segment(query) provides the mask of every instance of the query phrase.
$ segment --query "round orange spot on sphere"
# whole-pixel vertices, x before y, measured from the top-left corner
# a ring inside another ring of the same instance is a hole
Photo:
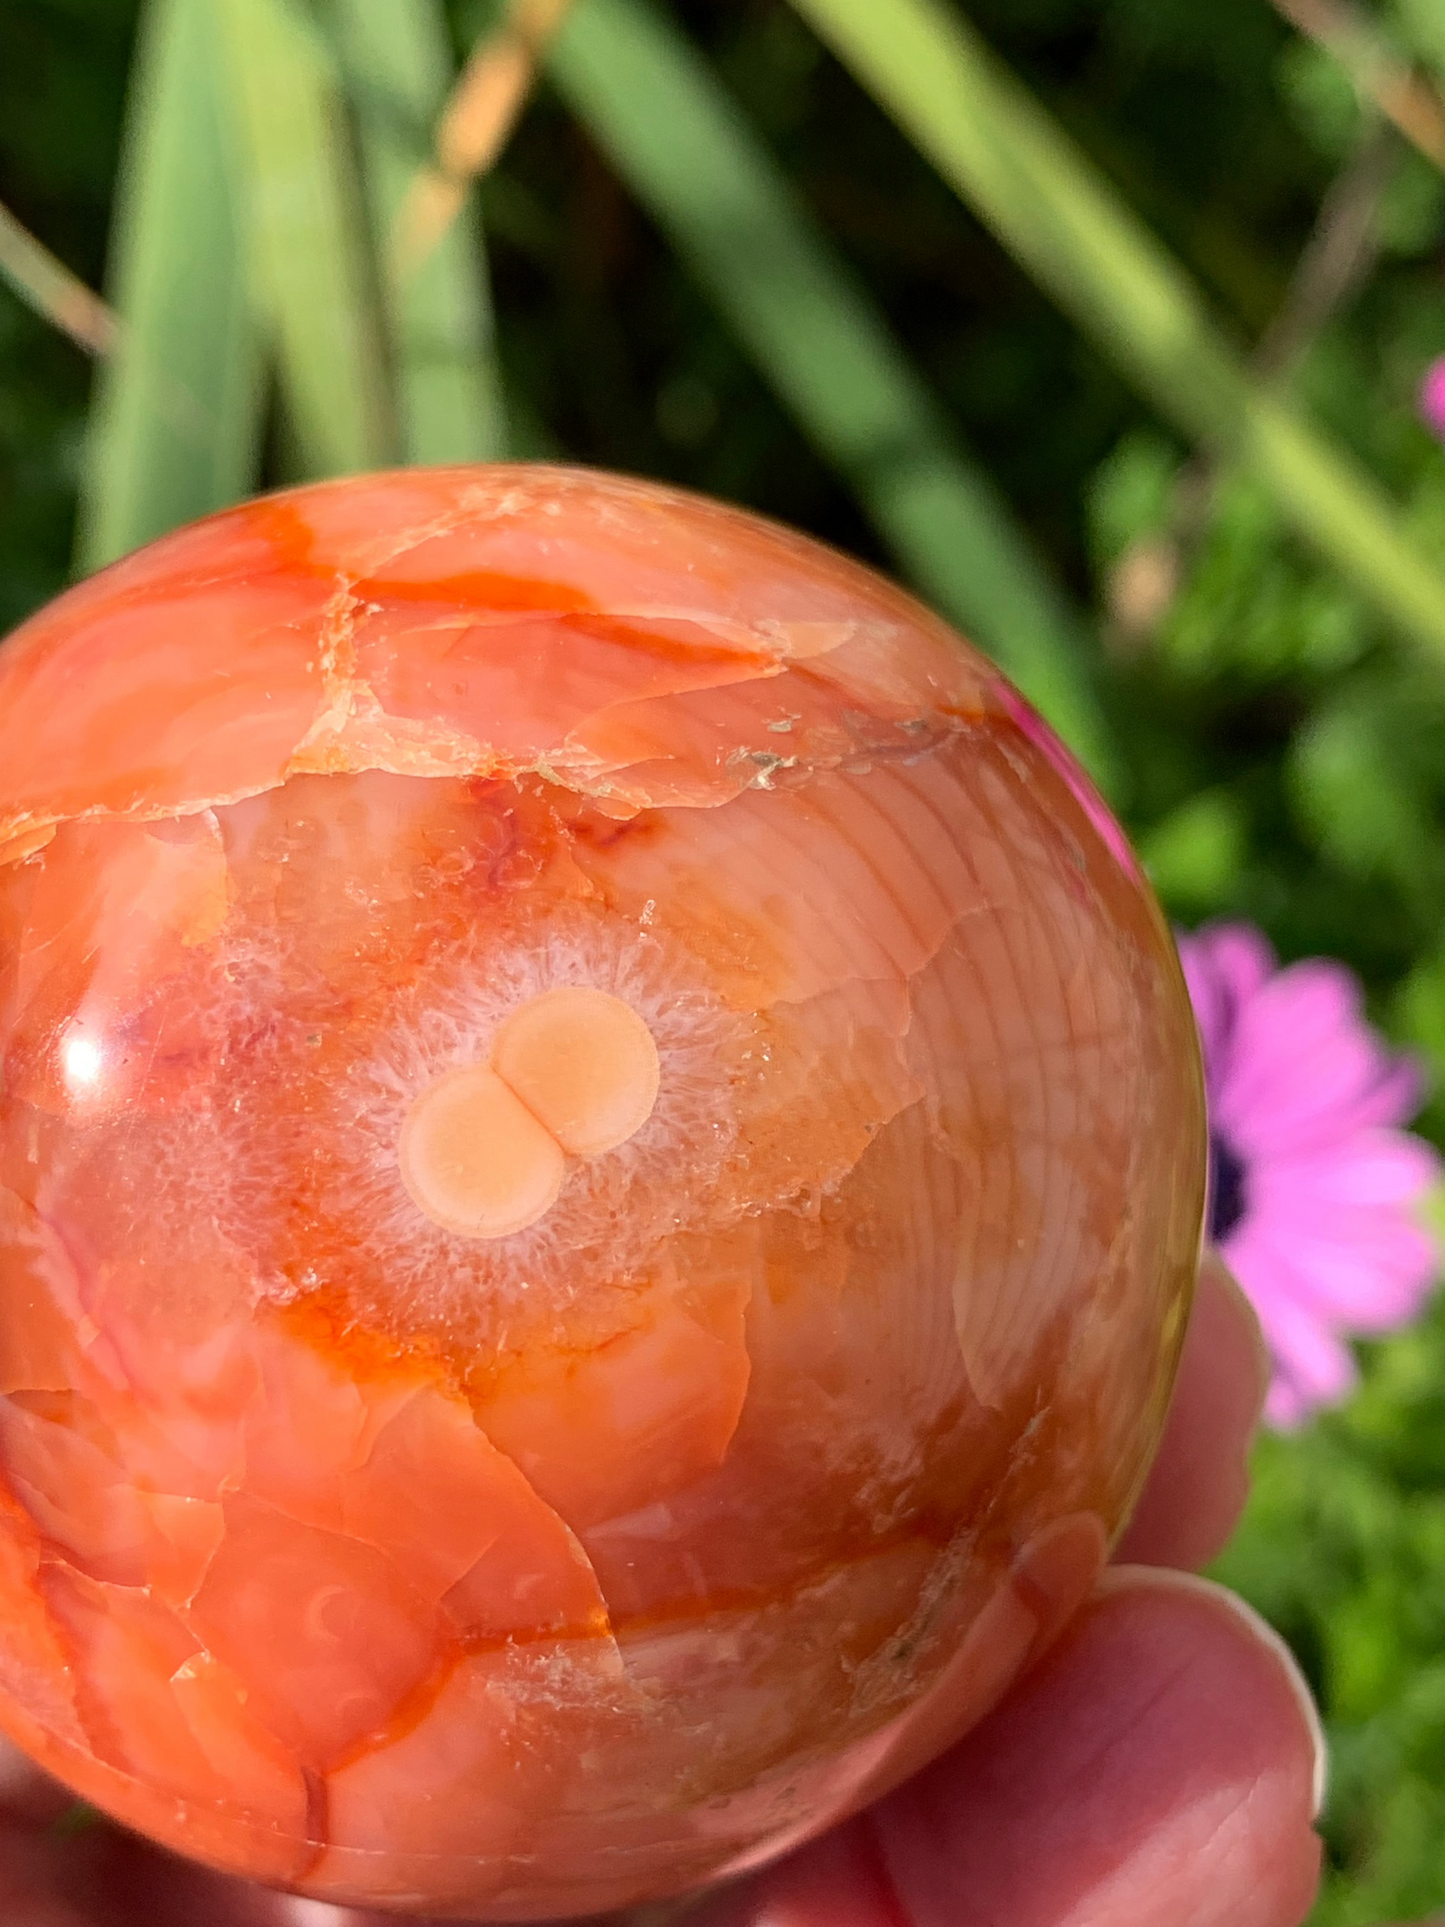
[[[657,1046],[644,1020],[622,999],[593,987],[564,985],[524,1002],[503,1024],[493,1045],[492,1066],[568,1155],[588,1159],[621,1146],[647,1121],[656,1103],[660,1076]]]
[[[516,465],[365,476],[275,495],[174,533],[58,599],[0,649],[0,1728],[89,1801],[183,1853],[341,1906],[483,1921],[594,1915],[702,1886],[786,1849],[911,1773],[981,1716],[1087,1592],[1148,1467],[1181,1339],[1201,1226],[1205,1137],[1193,1022],[1167,928],[1118,828],[1074,762],[989,662],[893,585],[780,527],[668,489],[583,471]]]
[[[563,1180],[566,1159],[557,1140],[493,1068],[469,1065],[446,1074],[424,1090],[409,1108],[398,1145],[400,1167],[411,1198],[435,1225],[464,1237],[495,1239],[518,1231],[538,1221],[555,1202]]]

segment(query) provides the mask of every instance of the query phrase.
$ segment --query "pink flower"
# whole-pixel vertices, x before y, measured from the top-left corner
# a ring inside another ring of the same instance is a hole
[[[1219,924],[1180,939],[1180,952],[1201,1035],[1210,1115],[1211,1155],[1209,1235],[1256,1306],[1274,1364],[1265,1418],[1284,1429],[1348,1394],[1357,1374],[1346,1336],[1381,1334],[1415,1317],[1438,1274],[1441,1253],[1418,1219],[1418,1205],[1440,1176],[1440,1161],[1428,1144],[1398,1128],[1418,1109],[1422,1078],[1412,1062],[1391,1055],[1362,1017],[1359,984],[1345,966],[1319,958],[1280,969],[1263,934],[1246,924]]]
[[[1440,356],[1430,363],[1421,382],[1417,395],[1418,412],[1425,425],[1441,440],[1445,442],[1445,356]]]

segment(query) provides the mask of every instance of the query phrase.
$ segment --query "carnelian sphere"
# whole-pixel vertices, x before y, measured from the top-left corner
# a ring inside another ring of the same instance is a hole
[[[1136,1490],[1160,1425],[1196,1255],[1205,1166],[1193,1025],[1167,930],[1120,834],[1074,764],[993,667],[899,590],[840,556],[743,513],[639,482],[552,467],[497,467],[362,477],[272,496],[167,537],[57,600],[0,653],[0,1724],[38,1760],[122,1821],[219,1866],[335,1901],[496,1920],[582,1914],[700,1885],[776,1853],[899,1780],[980,1716],[1087,1590]]]

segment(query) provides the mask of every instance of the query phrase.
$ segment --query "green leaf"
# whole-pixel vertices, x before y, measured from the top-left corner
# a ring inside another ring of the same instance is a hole
[[[1285,541],[1277,504],[1256,475],[1236,469],[1221,479],[1214,492],[1210,524],[1155,638],[1156,654],[1187,680],[1232,681],[1237,694],[1251,685],[1260,688],[1290,676],[1322,681],[1357,660],[1368,649],[1373,629],[1362,599],[1336,574],[1317,568],[1313,559]]]
[[[254,479],[260,430],[261,355],[246,295],[238,183],[224,134],[215,18],[205,0],[153,0],[143,16],[132,77],[125,143],[111,238],[110,277],[122,327],[113,355],[99,368],[81,492],[77,565],[87,572],[177,525],[228,504],[245,493]]]
[[[1366,593],[1389,620],[1436,654],[1445,652],[1445,579],[1409,541],[1384,493],[1353,462],[1280,400],[1257,387],[1187,276],[1032,97],[1001,65],[962,18],[935,0],[793,0],[794,5],[1003,244],[1167,418],[1205,449],[1246,464],[1265,482],[1293,528]]]
[[[505,433],[495,359],[487,270],[475,196],[425,259],[409,270],[402,265],[395,242],[397,218],[417,169],[430,157],[431,137],[454,73],[440,0],[334,0],[345,71],[358,123],[376,256],[383,276],[405,459],[418,464],[495,460],[504,453]]]
[[[1388,676],[1377,673],[1343,682],[1294,737],[1285,767],[1288,788],[1300,823],[1327,859],[1346,875],[1390,878],[1404,902],[1413,903],[1426,928],[1436,927],[1445,868],[1439,825],[1445,808],[1445,711],[1435,678]]]
[[[1435,71],[1437,75],[1445,76],[1445,9],[1438,0],[1395,0],[1392,8],[1393,22],[1399,34]]]
[[[1172,915],[1192,919],[1217,912],[1226,906],[1243,867],[1248,827],[1240,798],[1224,788],[1199,792],[1168,815],[1139,841],[1139,853],[1156,891]]]
[[[245,182],[250,281],[274,339],[303,473],[320,477],[384,466],[399,453],[381,348],[382,326],[368,263],[355,163],[334,68],[318,35],[288,0],[215,0]]]
[[[821,451],[843,474],[915,583],[997,659],[1102,779],[1108,781],[1116,767],[1086,677],[1079,624],[1029,548],[989,479],[962,455],[944,418],[869,298],[807,214],[779,168],[686,38],[649,0],[580,0],[549,55],[550,76],[729,321],[771,385]]]
[[[1152,429],[1125,435],[1095,472],[1085,497],[1089,535],[1096,565],[1105,571],[1141,541],[1169,533],[1182,465],[1175,445]]]
[[[1393,1027],[1399,1037],[1426,1056],[1437,1093],[1445,1068],[1445,953],[1438,949],[1419,958],[1394,995],[1391,1012]],[[1438,1188],[1429,1199],[1429,1223],[1441,1246],[1445,1251],[1445,1188]]]

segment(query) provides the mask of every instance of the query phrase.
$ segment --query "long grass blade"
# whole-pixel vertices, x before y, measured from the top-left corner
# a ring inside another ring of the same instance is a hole
[[[500,21],[477,40],[437,120],[434,155],[414,175],[399,215],[395,240],[403,265],[418,262],[434,247],[463,209],[471,184],[493,166],[521,116],[535,79],[540,57],[574,0],[506,0]]]
[[[474,203],[462,202],[454,218],[423,254],[410,261],[394,239],[412,184],[428,159],[433,129],[446,104],[453,68],[439,0],[337,0],[336,17],[361,144],[375,254],[383,277],[404,458],[411,463],[444,463],[497,459],[504,451],[504,425],[495,361],[492,315],[481,227]]]
[[[382,351],[383,330],[365,236],[356,166],[335,69],[321,40],[290,0],[214,0],[246,182],[250,275],[272,334],[302,471],[313,477],[381,467],[400,454]]]
[[[9,209],[0,204],[0,279],[4,279],[29,307],[67,335],[87,353],[98,356],[110,353],[115,345],[118,321],[109,306],[32,234]]]
[[[87,572],[178,524],[237,500],[253,482],[260,431],[261,356],[246,293],[237,181],[223,126],[218,44],[207,0],[152,0],[142,17],[111,236],[109,276],[121,322],[110,359],[99,368],[81,492],[76,564]]]
[[[1252,466],[1295,529],[1362,591],[1383,615],[1437,656],[1445,651],[1445,578],[1408,539],[1390,502],[1373,481],[1285,402],[1254,384],[1189,279],[1028,93],[1005,70],[966,22],[935,0],[792,0],[795,6],[1021,264],[1090,335],[1159,411],[1205,449]]]
[[[1445,168],[1445,105],[1435,87],[1401,58],[1382,35],[1375,20],[1349,0],[1273,0],[1277,10],[1297,30],[1332,55],[1351,80],[1362,99],[1369,100],[1437,167]],[[1414,10],[1425,16],[1433,6],[1433,0]]]
[[[847,480],[915,583],[994,655],[1103,779],[1113,775],[1113,760],[1086,675],[1079,627],[988,479],[961,454],[942,415],[868,297],[813,222],[775,163],[685,37],[649,0],[581,0],[548,56],[550,77],[711,296],[803,429]]]
[[[1397,92],[1410,98],[1413,110],[1411,118],[1429,122],[1435,139],[1428,144],[1400,120],[1396,124],[1445,171],[1445,103],[1440,92],[1445,83],[1445,9],[1440,0],[1394,0],[1389,20],[1405,49],[1419,56],[1422,69],[1405,69],[1409,82],[1397,84]],[[1376,24],[1372,18],[1358,19],[1367,53],[1375,58],[1376,72],[1381,70],[1398,82],[1401,64],[1397,56],[1392,61],[1389,50],[1380,33],[1367,31]],[[1433,114],[1419,103],[1427,99],[1433,104]],[[1294,0],[1296,6],[1307,7],[1311,0]],[[1333,0],[1334,5],[1345,5],[1347,0]],[[1360,86],[1357,69],[1351,73]],[[1326,0],[1315,0],[1317,6]]]

